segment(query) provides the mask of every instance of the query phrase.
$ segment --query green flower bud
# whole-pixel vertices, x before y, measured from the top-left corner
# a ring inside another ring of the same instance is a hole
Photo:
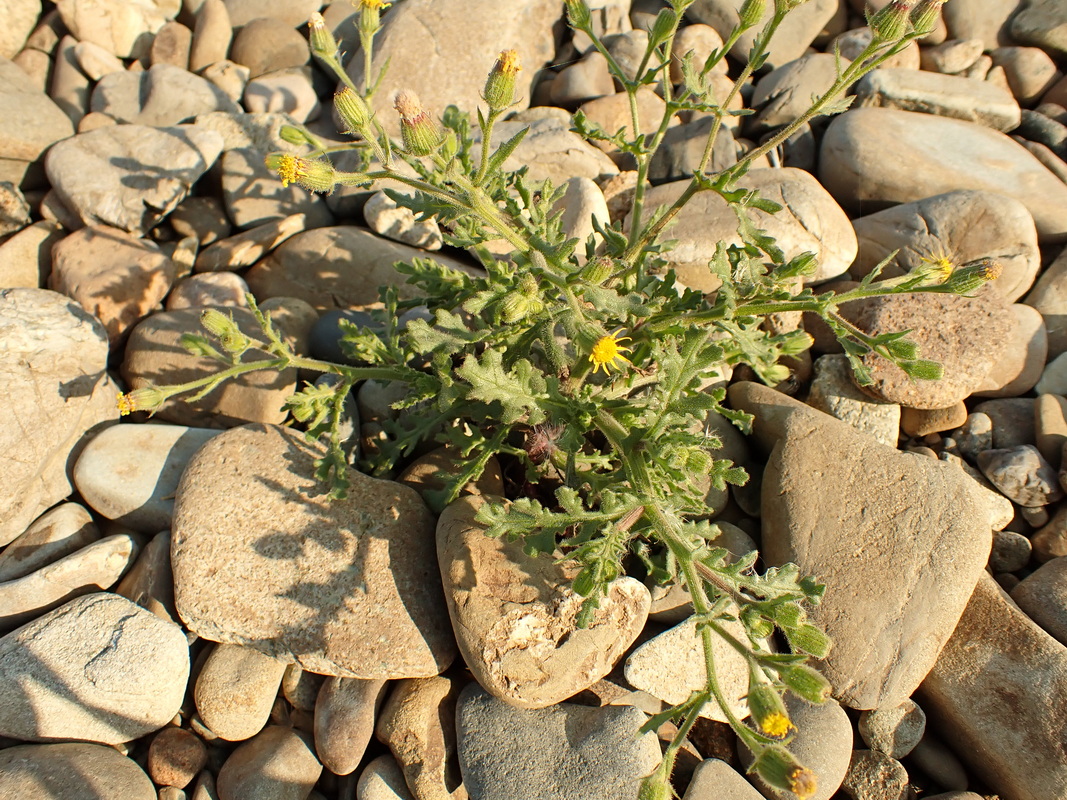
[[[528,297],[533,297],[537,295],[539,290],[537,279],[529,273],[523,273],[519,279],[519,287],[521,292]]]
[[[226,351],[235,354],[242,353],[251,346],[251,339],[241,331],[231,315],[227,315],[214,308],[210,308],[203,311],[200,318],[201,326],[217,338]]]
[[[753,720],[762,733],[774,739],[783,739],[795,730],[779,692],[773,687],[754,674],[750,675],[750,686],[746,701]]]
[[[582,269],[579,274],[579,277],[591,284],[597,285],[601,285],[614,274],[615,268],[614,262],[608,257],[604,256],[598,256],[589,261]]]
[[[483,97],[492,112],[500,112],[511,106],[514,100],[516,77],[521,68],[516,50],[506,50],[501,52],[488,77],[484,88]]]
[[[425,156],[435,151],[443,141],[443,134],[438,125],[421,106],[416,95],[408,90],[400,90],[396,95],[393,106],[401,116],[401,135],[405,149],[414,156]]]
[[[825,657],[830,652],[831,642],[829,636],[816,626],[809,624],[803,624],[791,630],[785,630],[786,637],[794,650],[803,652],[819,658]]]
[[[943,5],[946,0],[921,0],[912,11],[910,17],[911,23],[915,32],[921,35],[926,35],[932,32],[936,26]]]
[[[969,295],[988,282],[997,279],[1002,273],[1002,265],[988,258],[984,258],[961,266],[952,272],[942,285],[945,290],[962,295]]]
[[[774,630],[774,624],[769,620],[765,618],[759,610],[751,606],[744,606],[740,612],[740,619],[754,638],[764,638],[772,634]]]
[[[796,330],[784,335],[785,338],[779,343],[780,353],[784,356],[794,356],[809,350],[814,343],[813,337],[804,331]]]
[[[659,12],[649,32],[650,46],[656,46],[665,41],[674,29],[677,23],[678,18],[676,13],[671,8],[663,8]]]
[[[358,23],[358,27],[362,35],[367,37],[372,36],[378,32],[381,28],[380,20],[381,10],[388,7],[392,4],[383,0],[358,0],[354,3],[360,8],[360,18]]]
[[[890,3],[872,15],[868,15],[867,19],[868,25],[872,31],[874,41],[895,42],[902,38],[908,31],[910,23],[910,13],[917,0],[892,0]]]
[[[742,28],[750,28],[756,26],[762,19],[766,10],[766,0],[745,0],[738,12]]]
[[[779,671],[779,676],[788,689],[806,701],[817,704],[823,703],[831,696],[832,688],[828,680],[820,672],[806,665],[795,665]]]
[[[315,144],[309,138],[306,132],[300,128],[292,125],[282,125],[279,131],[279,137],[288,143],[298,145],[302,145]]]
[[[817,792],[817,780],[814,773],[801,765],[791,753],[782,746],[772,745],[762,749],[751,767],[770,786],[792,792],[801,800],[806,800]]]
[[[513,324],[520,321],[525,318],[531,307],[531,301],[529,297],[521,293],[513,292],[505,296],[501,302],[500,309],[501,321],[506,324]]]
[[[324,19],[320,13],[316,12],[310,16],[308,23],[309,27],[309,39],[310,49],[313,55],[327,60],[336,58],[338,47],[337,43],[325,23]]]
[[[346,126],[346,133],[363,135],[367,138],[365,133],[369,127],[372,117],[372,113],[363,97],[349,87],[345,86],[334,94],[334,104],[339,116]]]
[[[577,30],[588,31],[591,27],[591,13],[584,0],[565,0],[567,17],[571,27]]]
[[[918,356],[919,352],[919,348],[916,343],[906,339],[901,339],[890,342],[885,346],[890,355],[897,359],[909,361],[915,360]]]
[[[330,193],[338,182],[336,172],[331,163],[324,160],[303,158],[291,154],[273,153],[266,156],[265,163],[267,168],[279,174],[283,187],[295,182],[309,191]]]

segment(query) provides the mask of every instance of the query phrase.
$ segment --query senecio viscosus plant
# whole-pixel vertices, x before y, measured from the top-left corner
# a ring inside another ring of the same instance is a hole
[[[819,315],[840,340],[860,383],[872,380],[859,357],[876,352],[916,379],[937,379],[941,366],[923,359],[904,333],[869,336],[839,315],[838,306],[851,300],[904,292],[972,293],[997,274],[997,265],[935,259],[901,278],[876,280],[882,264],[855,288],[838,295],[797,288],[818,266],[811,252],[789,259],[752,220],[749,209],[776,212],[780,206],[743,187],[747,168],[814,118],[848,108],[847,87],[932,29],[943,0],[896,0],[868,17],[872,41],[851,64],[838,58],[836,80],[803,114],[719,173],[707,171],[718,132],[731,104],[747,79],[766,62],[768,41],[800,0],[744,0],[734,32],[704,61],[671,52],[681,17],[694,0],[672,0],[657,15],[636,77],[628,76],[599,38],[584,0],[565,0],[568,24],[588,36],[630,98],[631,125],[615,132],[601,130],[577,112],[573,129],[587,139],[609,143],[633,158],[638,176],[626,227],[600,222],[586,241],[564,238],[558,207],[563,189],[501,168],[527,131],[494,145],[493,128],[513,105],[519,61],[514,50],[501,53],[486,80],[475,142],[467,116],[451,106],[435,119],[409,90],[395,93],[401,140],[391,140],[370,107],[383,78],[370,70],[383,0],[358,0],[365,85],[356,87],[343,68],[336,44],[318,13],[310,19],[312,53],[341,81],[334,103],[362,160],[358,172],[339,172],[327,158],[332,151],[303,129],[283,129],[286,140],[307,147],[306,155],[274,153],[266,161],[284,182],[327,194],[337,186],[371,187],[385,179],[407,186],[407,194],[384,189],[396,203],[442,225],[448,243],[474,254],[485,270],[478,277],[420,259],[395,265],[422,296],[401,301],[395,287],[382,288],[374,325],[343,324],[341,345],[353,364],[332,363],[297,355],[250,298],[263,338],[248,337],[219,309],[204,310],[201,321],[211,337],[185,334],[186,348],[222,362],[219,372],[183,385],[141,388],[119,397],[122,411],[156,410],[172,395],[190,392],[200,399],[224,381],[250,371],[295,367],[333,375],[290,396],[286,408],[325,449],[316,471],[335,497],[344,497],[349,466],[340,425],[345,398],[361,380],[401,381],[407,388],[377,450],[365,455],[359,467],[386,478],[424,442],[447,444],[456,461],[444,488],[425,496],[439,512],[497,456],[526,470],[517,497],[487,501],[476,514],[489,536],[523,537],[528,551],[569,559],[580,567],[572,587],[584,600],[578,624],[589,624],[608,585],[628,568],[647,580],[683,583],[691,595],[708,680],[684,702],[651,718],[642,730],[655,730],[670,718],[680,722],[657,770],[642,782],[641,798],[669,798],[671,766],[704,705],[716,702],[754,758],[751,769],[768,784],[806,799],[816,791],[816,776],[787,749],[795,730],[783,701],[785,691],[817,704],[832,693],[828,681],[805,661],[826,656],[831,642],[806,616],[804,605],[818,603],[825,588],[790,564],[757,573],[755,552],[733,561],[714,541],[720,530],[707,519],[706,492],[748,480],[744,470],[714,455],[722,443],[705,426],[710,411],[749,431],[750,415],[724,407],[725,390],[715,384],[725,365],[747,364],[762,381],[773,386],[790,375],[780,360],[808,349],[813,339],[801,330],[777,332],[762,324],[772,314],[798,310]],[[740,244],[719,243],[707,266],[722,287],[708,295],[680,286],[666,265],[664,233],[683,206],[700,191],[718,193],[736,214]],[[694,176],[678,200],[667,208],[645,209],[648,168],[675,113],[705,111],[715,118]],[[748,724],[733,713],[716,677],[714,637],[723,638],[749,662]],[[713,69],[749,29],[758,29],[746,63],[726,96],[716,96],[710,77]],[[665,106],[657,128],[642,136],[636,94],[646,85],[661,93]],[[506,259],[493,258],[484,244],[503,238],[512,250]],[[680,62],[682,81],[675,87],[667,77],[672,58]],[[731,634],[726,622],[740,622],[745,636]]]

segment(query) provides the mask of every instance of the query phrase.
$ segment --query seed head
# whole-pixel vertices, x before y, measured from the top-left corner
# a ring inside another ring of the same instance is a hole
[[[308,22],[309,30],[309,42],[312,53],[320,58],[332,58],[336,56],[338,48],[336,41],[327,27],[321,13],[315,12],[310,17]]]
[[[437,124],[422,107],[417,96],[409,90],[399,90],[394,99],[394,107],[401,117],[401,134],[405,149],[413,155],[424,156],[433,152],[439,147],[443,140],[442,132]]]

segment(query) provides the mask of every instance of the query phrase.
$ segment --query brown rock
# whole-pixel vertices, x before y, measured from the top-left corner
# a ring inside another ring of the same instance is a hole
[[[202,740],[189,730],[177,727],[166,727],[154,737],[149,749],[147,766],[149,774],[155,783],[162,786],[186,787],[206,765],[208,756],[207,749]]]

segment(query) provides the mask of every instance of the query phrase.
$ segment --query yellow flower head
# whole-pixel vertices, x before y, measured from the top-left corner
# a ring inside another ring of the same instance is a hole
[[[772,712],[760,723],[760,727],[766,735],[777,739],[781,739],[788,735],[793,728],[791,721],[786,715],[779,712]]]
[[[621,337],[617,335],[622,331],[618,331],[610,335],[601,337],[594,345],[590,354],[590,358],[594,366],[594,374],[602,368],[607,375],[610,367],[622,369],[621,365],[615,362],[632,363],[622,354],[630,352],[630,348],[621,346],[622,342],[630,341],[630,337]]]
[[[137,411],[146,411],[153,413],[160,408],[166,399],[166,394],[155,387],[146,387],[126,393],[119,393],[117,399],[117,406],[121,417]]]
[[[358,0],[357,5],[362,8],[370,10],[379,10],[390,7],[391,3],[384,0]]]

